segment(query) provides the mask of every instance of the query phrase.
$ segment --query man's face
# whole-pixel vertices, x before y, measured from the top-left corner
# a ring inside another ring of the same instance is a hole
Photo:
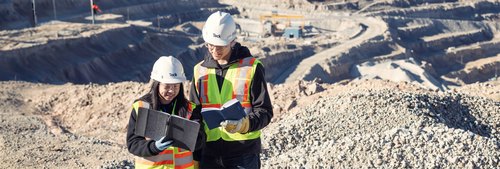
[[[225,46],[218,46],[207,43],[206,46],[208,49],[208,50],[214,59],[215,60],[217,61],[222,60],[229,60],[231,49],[231,44],[229,44]]]

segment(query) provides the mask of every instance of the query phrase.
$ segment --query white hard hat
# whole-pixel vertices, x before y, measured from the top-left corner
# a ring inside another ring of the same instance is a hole
[[[203,38],[205,42],[215,45],[220,46],[226,46],[236,38],[236,25],[233,19],[230,14],[223,12],[217,11],[209,16],[203,28],[202,33]]]
[[[179,83],[186,81],[186,78],[184,72],[183,67],[180,61],[174,57],[172,56],[162,56],[154,63],[150,78],[158,81],[158,82],[170,84]]]

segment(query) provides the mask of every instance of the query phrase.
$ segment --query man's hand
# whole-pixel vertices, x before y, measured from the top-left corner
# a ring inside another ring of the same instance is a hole
[[[247,133],[249,129],[249,120],[247,117],[239,120],[226,120],[220,123],[222,124],[220,124],[227,132],[231,133],[235,133],[237,132],[243,134]]]

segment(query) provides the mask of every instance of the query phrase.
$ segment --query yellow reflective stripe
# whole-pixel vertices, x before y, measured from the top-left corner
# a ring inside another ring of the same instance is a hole
[[[246,133],[246,134],[235,133],[233,134],[227,132],[221,127],[215,128],[211,130],[207,129],[209,128],[205,126],[204,128],[207,135],[207,142],[210,142],[219,140],[221,137],[223,140],[230,141],[235,141],[248,140],[260,138],[261,132],[260,130]]]
[[[204,124],[204,130],[206,134],[207,138],[206,139],[207,142],[216,141],[220,139],[221,138],[219,128],[215,128],[211,130],[208,129],[208,127],[205,122],[203,122]]]
[[[217,94],[219,97],[218,103],[222,104],[232,99],[233,99],[233,88],[235,83],[234,79],[237,75],[237,71],[239,70],[238,65],[239,64],[233,63],[228,69],[224,78],[224,82],[222,85],[222,90],[221,88],[220,93]],[[217,83],[212,84],[217,87],[218,87]],[[216,103],[214,102],[213,102],[211,103]]]
[[[172,168],[174,165],[174,161],[172,160],[167,160],[152,162],[154,161],[149,161],[143,158],[136,158],[135,162],[136,166],[137,164],[141,164],[144,166],[142,167],[153,166],[161,166],[169,168]]]
[[[194,161],[194,167],[193,165],[192,169],[199,169],[199,161]]]
[[[215,69],[210,69],[206,72],[208,73],[207,86],[206,84],[207,90],[205,93],[206,93],[208,98],[207,102],[204,103],[222,103],[221,99],[221,95],[219,95],[224,91],[220,90],[222,92],[220,93],[219,94],[219,89],[217,80],[216,75]],[[225,85],[226,84],[223,84],[223,90]]]
[[[223,140],[230,141],[236,141],[247,140],[256,139],[260,137],[261,133],[261,131],[260,130],[246,133],[246,134],[235,133],[233,134],[229,133],[224,130],[221,130],[221,136]]]
[[[164,169],[173,168],[172,166],[160,165],[155,165],[157,166],[151,165],[150,165],[139,163],[136,162],[135,165],[135,169]]]
[[[194,109],[196,109],[196,104],[194,102],[188,101],[188,109],[190,116],[191,116]],[[190,119],[190,118],[191,117],[187,118]]]

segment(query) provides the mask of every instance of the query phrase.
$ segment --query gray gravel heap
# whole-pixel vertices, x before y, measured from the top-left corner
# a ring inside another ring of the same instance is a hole
[[[99,168],[102,169],[133,169],[135,168],[134,163],[133,161],[127,160],[121,160],[123,161],[115,160],[111,160],[113,161],[108,161],[104,162],[104,164]]]
[[[353,90],[346,93],[321,99],[302,110],[289,112],[281,120],[266,127],[263,133],[264,152],[262,156],[264,168],[367,168],[371,167],[394,168],[410,167],[427,168],[435,167],[444,168],[459,168],[468,167],[495,168],[499,166],[500,148],[500,135],[499,131],[500,123],[500,103],[484,98],[467,96],[455,93],[413,93],[388,90]]]

